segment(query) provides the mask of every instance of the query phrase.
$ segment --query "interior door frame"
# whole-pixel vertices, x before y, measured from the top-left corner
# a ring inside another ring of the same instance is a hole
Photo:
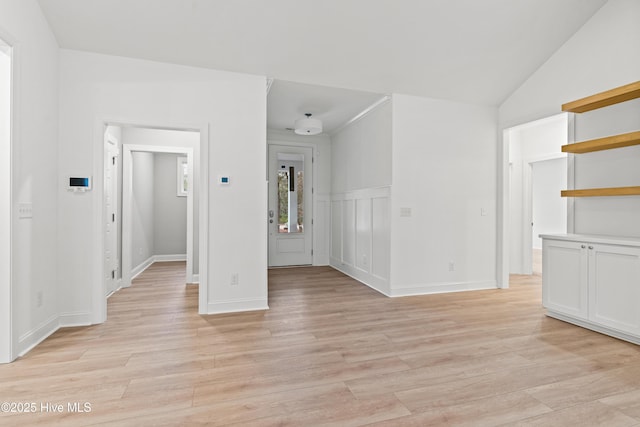
[[[14,200],[15,194],[13,190],[14,157],[15,155],[14,144],[19,138],[17,126],[16,110],[20,84],[20,69],[19,65],[20,51],[19,45],[15,39],[0,28],[0,41],[10,49],[10,79],[9,116],[8,120],[9,128],[9,138],[7,146],[2,148],[0,175],[0,186],[2,186],[3,198],[7,197],[8,203],[3,200],[0,204],[2,211],[2,220],[0,224],[2,228],[2,234],[7,236],[0,243],[0,363],[9,363],[19,356],[14,352],[17,347],[18,333],[14,329],[16,323],[14,322],[15,312],[13,308],[14,304],[13,281],[13,267],[14,259],[12,254],[14,234],[13,230],[16,219],[15,210],[17,206]]]
[[[496,275],[498,288],[509,288],[510,265],[509,261],[510,221],[510,157],[510,133],[512,129],[534,122],[552,118],[562,114],[567,114],[567,144],[575,143],[574,128],[575,117],[573,113],[559,113],[527,121],[520,123],[516,123],[502,127],[499,134],[501,139],[498,144],[498,163],[497,220],[497,256]],[[567,198],[567,233],[574,233],[574,198]],[[567,185],[568,189],[572,189],[574,185],[574,161],[573,156],[569,154],[568,159]]]
[[[130,287],[132,279],[132,239],[133,235],[132,230],[132,152],[184,154],[187,158],[187,166],[189,183],[191,184],[193,177],[193,170],[194,156],[193,149],[189,147],[181,147],[123,144],[123,173],[122,240],[122,287]],[[186,283],[193,283],[193,235],[194,231],[193,216],[193,195],[191,190],[193,186],[189,185],[187,195],[187,235],[186,250],[187,254],[186,267]]]
[[[523,159],[523,180],[523,216],[524,220],[522,223],[522,258],[521,262],[523,274],[528,275],[533,274],[533,261],[532,263],[533,254],[533,167],[535,163],[558,159],[567,158],[567,153],[557,153],[531,158]]]
[[[100,117],[94,121],[94,147],[100,147],[94,150],[93,169],[97,172],[94,181],[93,211],[96,213],[93,226],[93,234],[96,238],[92,250],[94,259],[91,324],[105,323],[107,314],[106,312],[107,300],[104,296],[102,250],[104,243],[104,235],[102,231],[103,217],[103,190],[104,162],[103,137],[105,127],[109,125],[128,127],[138,127],[156,129],[200,132],[199,164],[200,168],[199,197],[199,234],[204,237],[199,239],[198,314],[208,314],[208,281],[209,227],[209,187],[208,183],[209,169],[209,123],[191,124],[165,124],[151,123],[140,120],[112,117]]]
[[[272,146],[283,147],[292,150],[310,150],[311,154],[311,158],[308,163],[311,167],[311,182],[310,197],[304,200],[309,200],[310,206],[309,212],[311,216],[305,221],[309,232],[306,238],[310,239],[311,253],[311,261],[309,265],[314,265],[315,256],[314,253],[314,230],[313,219],[315,216],[315,193],[314,188],[316,180],[316,171],[314,165],[314,159],[316,155],[316,148],[315,144],[290,142],[284,141],[268,141],[267,146],[267,180],[269,183],[271,176],[271,159],[269,153]],[[270,228],[268,224],[267,229],[267,240],[268,244],[267,257],[267,262],[268,268],[278,267],[271,265],[271,249]],[[268,188],[267,207],[267,211],[270,209],[271,195]],[[305,165],[305,175],[308,169]],[[269,220],[268,213],[265,217]],[[307,164],[307,159],[304,163]]]
[[[115,158],[121,157],[118,151],[118,141],[112,134],[105,134],[104,150],[106,155],[108,151],[107,144],[112,144],[115,149]],[[113,199],[112,204],[115,206],[114,211],[117,212],[118,208],[117,188],[118,170],[117,168],[111,168],[115,170],[115,176],[112,176],[112,191]],[[115,259],[116,268],[121,270],[121,266],[117,257],[117,232],[118,234],[117,222],[114,221],[115,225],[115,251],[113,252]],[[113,291],[106,289],[104,294],[108,297],[119,289],[117,277],[112,278],[114,282],[114,287]],[[106,212],[106,203],[103,199],[103,209],[105,210],[102,214],[108,217],[108,213]],[[106,280],[107,275],[103,276]],[[105,282],[105,287],[108,287]],[[104,160],[108,162],[108,159]],[[103,198],[105,195],[103,192]],[[106,230],[104,232],[106,236]],[[106,169],[105,171],[104,170],[106,176]]]

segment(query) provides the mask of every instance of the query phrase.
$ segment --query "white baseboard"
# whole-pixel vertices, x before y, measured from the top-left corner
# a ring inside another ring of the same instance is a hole
[[[333,268],[354,279],[380,293],[386,296],[391,296],[389,292],[389,281],[383,278],[376,276],[351,265],[343,263],[335,258],[331,258],[329,265]]]
[[[87,326],[92,324],[90,312],[77,312],[75,313],[62,313],[59,317],[59,321],[60,327],[68,327]]]
[[[222,301],[208,304],[208,314],[216,314],[263,310],[269,310],[267,298],[263,298],[261,299],[252,299],[238,300]]]
[[[191,281],[186,284],[199,284],[199,274],[193,274],[192,279]]]
[[[135,279],[139,275],[147,269],[151,265],[156,262],[186,261],[186,254],[172,254],[168,255],[153,255],[151,256],[140,264],[132,269],[131,274],[131,280]]]
[[[151,256],[140,264],[132,269],[131,272],[131,280],[135,279],[135,278],[147,269],[153,262],[154,256]]]
[[[497,285],[496,280],[490,281],[464,282],[439,283],[414,285],[403,287],[394,287],[391,289],[390,296],[395,297],[412,296],[445,293],[467,291],[477,290],[496,289]]]
[[[27,353],[59,329],[59,316],[55,314],[32,330],[19,337],[17,352],[18,356],[22,356]]]
[[[313,262],[313,266],[329,266],[330,264],[330,258],[327,256],[323,256],[325,255],[318,256],[314,255]]]
[[[151,258],[154,260],[151,262],[161,262],[182,261],[186,261],[187,259],[187,255],[185,254],[170,254],[168,255],[153,255]]]

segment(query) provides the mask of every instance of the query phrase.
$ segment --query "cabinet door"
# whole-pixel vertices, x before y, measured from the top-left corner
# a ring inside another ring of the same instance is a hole
[[[636,334],[640,333],[640,248],[608,245],[589,245],[589,320],[624,332]]]
[[[588,319],[588,285],[587,276],[588,268],[587,264],[588,258],[586,244],[575,242],[559,241],[545,239],[543,245],[543,306],[550,310],[580,319]]]

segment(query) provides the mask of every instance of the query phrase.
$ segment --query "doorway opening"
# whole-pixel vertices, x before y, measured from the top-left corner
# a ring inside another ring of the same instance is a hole
[[[200,180],[202,147],[208,139],[206,128],[168,128],[106,121],[101,123],[104,131],[103,194],[102,198],[104,226],[102,230],[103,251],[102,255],[104,283],[102,297],[106,306],[106,297],[121,288],[130,287],[132,279],[154,262],[175,261],[186,261],[185,284],[199,284],[199,313],[206,309],[206,290],[201,290],[207,279],[200,276],[206,274],[205,266],[201,267],[200,258],[205,256],[206,246],[198,237],[200,232],[206,232],[206,209],[201,209],[204,200]],[[109,174],[115,174],[116,178],[109,180]]]
[[[312,224],[313,162],[313,149],[308,147],[277,145],[269,145],[269,207],[268,218],[269,242],[268,263],[269,267],[275,267],[309,265],[313,264],[313,229]]]
[[[11,46],[0,38],[0,305],[0,363],[9,363],[12,359],[12,319],[11,300],[12,296],[11,287],[11,273],[12,253],[11,248],[12,200],[11,181],[12,161],[11,139],[12,135],[12,74],[13,54]]]
[[[554,116],[506,129],[503,136],[503,146],[502,249],[502,263],[500,277],[504,288],[508,286],[510,274],[527,275],[542,275],[542,263],[540,234],[551,234],[566,233],[568,229],[568,201],[560,197],[560,190],[567,188],[567,155],[561,151],[561,146],[568,143],[570,129],[569,114],[563,113]]]

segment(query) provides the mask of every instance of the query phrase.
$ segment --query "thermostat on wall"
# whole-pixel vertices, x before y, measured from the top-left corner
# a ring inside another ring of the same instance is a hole
[[[75,192],[84,192],[88,191],[92,189],[92,177],[88,177],[68,176],[68,183],[67,190]]]
[[[219,176],[218,181],[220,185],[229,185],[230,183],[230,177],[228,176]]]

